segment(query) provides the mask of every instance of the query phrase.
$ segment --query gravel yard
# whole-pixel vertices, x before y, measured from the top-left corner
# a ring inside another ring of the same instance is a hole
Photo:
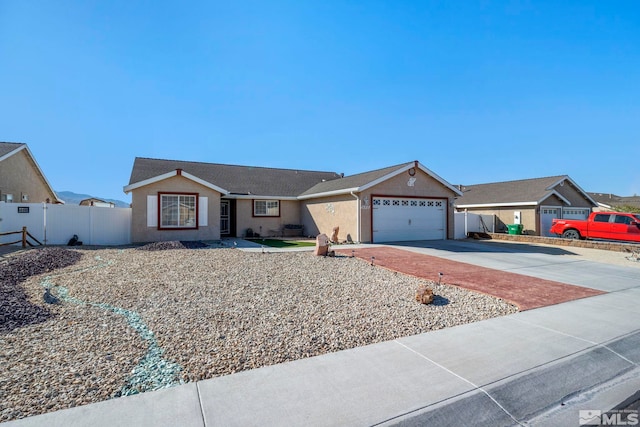
[[[0,422],[126,395],[346,349],[517,312],[516,307],[501,300],[451,286],[429,283],[437,297],[431,306],[415,302],[415,291],[425,280],[397,274],[353,257],[317,257],[309,252],[277,253],[249,253],[233,249],[187,249],[179,244],[165,244],[133,249],[80,249],[48,248],[28,251],[0,265],[0,303]],[[61,300],[59,304],[46,304],[42,298],[46,287]]]

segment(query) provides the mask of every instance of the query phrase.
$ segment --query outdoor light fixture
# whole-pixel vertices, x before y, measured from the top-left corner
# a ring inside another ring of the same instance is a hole
[[[353,258],[355,255],[355,250],[352,250],[352,254],[351,257]]]

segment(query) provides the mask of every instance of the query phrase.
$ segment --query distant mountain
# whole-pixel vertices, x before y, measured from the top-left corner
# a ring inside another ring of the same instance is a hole
[[[130,207],[129,203],[124,201],[112,199],[108,199],[97,196],[91,196],[93,195],[75,193],[70,191],[56,191],[57,196],[67,204],[72,205],[78,205],[82,200],[92,198],[96,198],[102,200],[106,202],[113,202],[116,207]]]

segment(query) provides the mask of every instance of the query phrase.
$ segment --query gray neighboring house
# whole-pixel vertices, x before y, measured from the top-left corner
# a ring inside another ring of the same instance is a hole
[[[132,241],[137,242],[172,240],[215,240],[227,236],[246,237],[249,230],[262,236],[280,236],[288,226],[302,226],[304,235],[314,237],[320,233],[331,234],[334,227],[339,227],[338,241],[373,242],[412,240],[445,239],[454,237],[453,200],[461,195],[460,191],[418,162],[414,161],[345,177],[335,172],[283,169],[144,158],[135,158],[129,185],[124,187],[124,192],[132,194]]]
[[[510,224],[523,224],[523,234],[543,236],[552,236],[549,232],[553,218],[586,219],[591,212],[597,205],[593,198],[578,185],[567,175],[556,176],[500,182],[464,186],[460,186],[463,196],[456,200],[456,210],[462,212],[466,211],[478,214],[490,214],[495,215],[496,221],[495,228],[496,232],[505,232]]]
[[[599,193],[589,192],[588,194],[597,202],[598,206],[597,210],[602,211],[616,211],[620,207],[632,207],[640,210],[640,196],[620,196],[609,193]]]

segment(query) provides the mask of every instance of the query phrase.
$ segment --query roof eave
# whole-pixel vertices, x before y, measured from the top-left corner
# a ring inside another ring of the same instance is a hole
[[[542,204],[544,200],[548,198],[553,195],[554,196],[558,197],[561,201],[565,203],[569,206],[573,205],[572,204],[569,200],[556,191],[554,190],[550,192],[537,202],[537,204]]]
[[[271,195],[269,196],[250,194],[225,194],[224,198],[227,199],[251,200],[259,199],[262,200],[286,200],[297,201],[299,197],[293,196],[275,196]]]
[[[316,193],[305,195],[298,196],[296,200],[305,200],[314,198],[318,198],[334,196],[338,195],[349,194],[353,192],[358,192],[362,191],[362,187],[352,187],[352,188],[329,191],[329,192]]]
[[[427,168],[419,162],[417,162],[419,168],[424,172],[431,176],[438,181],[443,185],[451,190],[455,193],[460,197],[462,197],[463,196],[463,192],[454,186],[449,183],[438,175],[429,169]],[[409,166],[408,170],[411,166]]]
[[[474,204],[456,204],[455,207],[458,208],[490,208],[495,207],[518,206],[536,206],[540,203],[533,201],[527,202],[510,202],[496,203]]]

